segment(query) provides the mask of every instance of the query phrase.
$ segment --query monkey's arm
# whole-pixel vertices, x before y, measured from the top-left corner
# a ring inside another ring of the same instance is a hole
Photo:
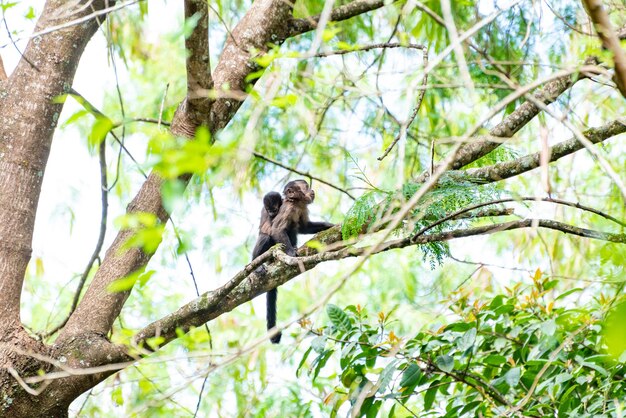
[[[330,228],[334,226],[334,224],[326,222],[320,221],[322,222],[315,222],[309,221],[303,226],[299,232],[306,234],[312,234],[323,231]]]

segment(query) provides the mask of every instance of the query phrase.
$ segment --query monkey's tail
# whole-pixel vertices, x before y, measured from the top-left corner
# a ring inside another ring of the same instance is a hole
[[[266,315],[267,327],[268,331],[276,326],[277,304],[277,289],[275,288],[267,292],[267,310]],[[277,344],[280,342],[282,334],[279,332],[270,338],[271,343]]]

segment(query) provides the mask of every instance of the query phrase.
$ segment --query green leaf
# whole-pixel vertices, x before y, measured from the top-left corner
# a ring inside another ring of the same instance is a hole
[[[614,307],[609,313],[604,321],[603,334],[604,340],[607,347],[608,351],[613,357],[618,358],[626,349],[626,302],[622,302]]]
[[[305,352],[300,362],[299,363],[295,373],[296,377],[299,377],[299,373],[304,364],[305,364],[306,360],[311,352],[312,351],[312,347],[309,347]]]
[[[476,339],[477,332],[475,327],[471,329],[464,333],[461,337],[456,340],[456,344],[457,348],[461,351],[465,351],[473,346]]]
[[[342,331],[351,331],[352,327],[349,317],[342,309],[335,305],[329,304],[326,309],[328,315],[330,319],[332,324],[338,329]]]
[[[405,388],[413,386],[417,383],[421,375],[421,369],[416,363],[411,363],[405,370],[402,375],[402,378],[400,382],[400,387]]]
[[[313,339],[311,343],[311,348],[318,353],[322,353],[325,349],[327,338],[326,336],[322,335]]]
[[[396,370],[396,366],[399,360],[394,360],[389,363],[381,373],[379,377],[378,383],[379,387],[377,393],[381,394],[385,392],[391,381]]]
[[[551,320],[546,321],[542,324],[541,325],[541,329],[543,333],[547,336],[552,336],[555,334],[557,327],[556,323],[553,319],[549,319]]]
[[[429,388],[426,392],[424,396],[424,407],[425,411],[427,411],[431,409],[435,399],[437,393],[439,382],[438,380],[432,382]]]
[[[35,14],[33,6],[29,7],[28,11],[24,16],[26,19],[31,20],[35,19],[36,15]]]
[[[503,364],[506,363],[506,357],[501,355],[492,354],[487,356],[481,361],[486,364],[494,365],[498,366]]]
[[[519,367],[514,367],[516,368],[512,368],[508,371],[507,372],[504,377],[504,381],[512,388],[516,387],[519,383],[521,375],[521,371]]]
[[[63,127],[66,127],[72,124],[83,117],[91,113],[84,109],[81,109],[72,115],[64,122]]]
[[[441,355],[436,358],[435,363],[439,369],[440,369],[445,372],[451,372],[454,368],[454,358],[448,355]]]
[[[3,12],[17,5],[20,2],[6,2],[8,3],[4,3],[0,4],[1,9],[2,7]]]
[[[110,132],[114,125],[110,119],[106,117],[97,117],[88,136],[88,143],[91,147],[96,148],[105,139],[106,135]]]

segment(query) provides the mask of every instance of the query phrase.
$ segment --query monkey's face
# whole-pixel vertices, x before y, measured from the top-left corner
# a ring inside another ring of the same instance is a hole
[[[288,183],[285,187],[284,193],[286,198],[292,201],[300,201],[309,204],[313,202],[315,198],[315,194],[314,190],[310,188],[307,182],[303,180],[297,180]]]

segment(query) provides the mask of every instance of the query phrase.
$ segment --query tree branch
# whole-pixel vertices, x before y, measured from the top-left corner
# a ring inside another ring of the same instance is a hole
[[[187,96],[176,111],[178,115],[174,118],[171,128],[172,133],[189,138],[194,136],[198,126],[202,125],[209,126],[209,115],[212,101],[207,94],[213,88],[213,82],[210,72],[209,43],[208,27],[209,25],[208,4],[206,0],[185,0],[184,9],[186,20],[197,19],[196,25],[190,35],[185,41],[185,45],[187,52],[186,66],[187,78]]]
[[[367,253],[373,254],[418,244],[447,241],[454,239],[531,227],[541,227],[579,236],[612,242],[626,244],[626,234],[615,234],[580,228],[556,221],[543,219],[526,219],[504,223],[418,236],[409,236],[401,239],[389,241],[376,247],[346,248],[338,251],[317,253],[313,255],[295,258],[295,262],[284,263],[276,260],[275,252],[280,250],[275,249],[264,254],[272,254],[274,261],[266,265],[266,273],[262,275],[252,272],[257,260],[247,266],[225,285],[217,290],[205,293],[182,307],[175,312],[147,326],[137,333],[133,340],[135,344],[142,345],[148,339],[159,335],[165,345],[177,337],[177,330],[186,332],[191,328],[212,320],[263,293],[291,280],[302,273],[311,269],[322,262],[360,256]],[[304,251],[306,244],[297,251],[301,255]],[[334,227],[335,233],[340,227]]]
[[[452,169],[458,169],[486,155],[501,145],[503,141],[494,141],[493,138],[501,138],[505,139],[510,138],[535,117],[540,111],[539,107],[530,101],[526,101],[501,122],[489,131],[488,135],[483,137],[478,137],[475,141],[464,144],[459,151],[452,165]],[[577,73],[573,75],[569,72],[566,74],[558,77],[546,83],[544,87],[534,94],[537,100],[545,105],[553,103],[557,98],[571,87],[578,81],[588,77],[583,73]],[[590,64],[596,60],[595,59],[588,59],[585,66],[580,70],[589,71],[593,71],[593,67]],[[429,173],[424,171],[417,179],[418,182],[422,182],[428,177]]]
[[[620,43],[619,35],[613,30],[608,13],[604,10],[601,0],[582,0],[588,14],[594,24],[596,31],[602,42],[603,47],[609,50],[613,53],[613,57],[615,73],[613,78],[622,96],[626,99],[626,53]]]
[[[470,169],[459,172],[467,175],[470,181],[475,181],[478,183],[490,183],[516,176],[539,167],[541,152],[537,152],[514,160],[498,163],[491,166]],[[626,132],[626,123],[617,120],[596,128],[591,128],[583,132],[585,137],[594,144],[601,142],[620,134]],[[584,148],[584,145],[575,137],[557,144],[548,149],[549,158],[549,162],[553,162],[557,160]]]
[[[68,93],[80,58],[87,43],[99,26],[99,22],[87,11],[77,13],[78,18],[89,15],[84,24],[67,28],[62,32],[47,33],[29,42],[20,61],[11,75],[11,85],[3,85],[3,93],[0,98],[0,124],[3,128],[0,137],[0,173],[0,322],[7,324],[11,322],[19,323],[19,307],[24,275],[30,256],[35,217],[40,194],[43,175],[46,166],[53,134],[63,105],[54,101],[54,97]],[[58,10],[60,2],[47,2],[34,30],[41,31],[54,22],[50,19]],[[104,1],[96,1],[92,7],[97,10],[104,9]],[[29,109],[25,118],[23,109]]]
[[[3,62],[1,55],[0,56],[0,82],[1,82],[8,79],[7,74],[6,74]]]
[[[356,0],[333,9],[331,13],[329,21],[342,21],[385,6],[385,0]],[[297,19],[291,18],[289,24],[289,29],[285,38],[292,37],[316,29],[321,15],[316,15],[310,17]],[[393,0],[394,2],[398,0]]]
[[[120,312],[131,290],[112,293],[107,289],[112,282],[144,267],[152,256],[136,248],[127,249],[123,246],[135,232],[131,230],[121,230],[107,251],[105,257],[92,282],[74,313],[57,339],[57,343],[63,343],[82,333],[106,335]],[[291,7],[282,0],[257,0],[233,31],[233,37],[227,40],[222,56],[215,70],[213,78],[216,90],[220,91],[244,89],[245,77],[254,70],[254,66],[250,65],[251,51],[256,50],[265,51],[275,35],[286,22],[291,13]],[[155,214],[161,223],[166,223],[169,217],[162,205],[161,190],[163,179],[154,171],[149,175],[136,196],[127,208],[127,213],[145,212]],[[224,127],[240,106],[239,101],[219,96],[211,106],[209,128],[212,134]],[[197,119],[192,118],[189,113],[190,101],[185,99],[179,107],[172,122],[171,131],[194,134],[197,127]],[[191,176],[187,174],[179,177],[183,184],[187,184]],[[196,39],[196,45],[202,44],[203,40]],[[176,125],[185,128],[179,130]],[[205,36],[198,34],[198,38]]]

